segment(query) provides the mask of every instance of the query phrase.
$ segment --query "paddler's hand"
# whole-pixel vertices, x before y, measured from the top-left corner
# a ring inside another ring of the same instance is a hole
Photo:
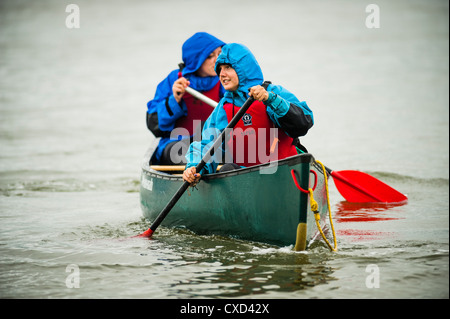
[[[196,167],[189,167],[191,168],[187,168],[183,173],[183,179],[191,184],[191,186],[195,186],[199,181],[201,177],[202,176],[198,173],[196,173]]]
[[[186,78],[182,77],[175,81],[172,87],[172,89],[174,97],[179,104],[181,100],[186,91],[184,89],[190,85],[190,83]]]
[[[250,87],[248,95],[252,97],[256,100],[263,102],[267,100],[269,98],[269,94],[266,90],[265,88],[260,85]]]

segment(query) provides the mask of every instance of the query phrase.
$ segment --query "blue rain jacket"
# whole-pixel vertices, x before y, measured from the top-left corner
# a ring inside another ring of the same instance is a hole
[[[228,124],[228,119],[225,111],[223,107],[224,103],[231,103],[239,107],[243,105],[248,98],[248,92],[251,87],[262,84],[264,80],[263,74],[257,60],[247,47],[241,44],[232,43],[224,46],[216,62],[215,68],[217,73],[220,74],[220,70],[219,66],[222,64],[230,64],[236,72],[239,79],[239,85],[236,91],[226,91],[223,97],[206,122],[203,128],[201,141],[194,141],[190,146],[186,155],[187,163],[187,168],[198,164],[220,134],[225,129]],[[290,137],[294,138],[306,135],[307,131],[314,125],[313,114],[306,102],[301,102],[290,92],[281,86],[270,84],[267,89],[269,93],[269,99],[263,103],[267,106],[267,113],[270,119],[274,122],[275,126],[284,130]],[[215,172],[219,161],[214,156],[205,166],[200,173],[202,174]],[[221,156],[224,151],[224,146],[216,151]]]
[[[159,163],[164,148],[171,142],[170,133],[175,127],[175,123],[178,118],[187,115],[187,107],[182,99],[179,105],[173,96],[172,87],[178,77],[179,68],[171,72],[163,81],[158,84],[154,98],[147,103],[147,126],[156,136],[161,138],[152,160],[155,164]],[[185,66],[182,71],[182,76],[186,78],[190,81],[190,87],[201,92],[209,91],[216,85],[219,80],[218,76],[206,77],[199,77],[195,73],[200,67],[208,56],[218,47],[222,47],[226,43],[205,32],[198,32],[184,42],[182,49],[182,58]],[[221,97],[225,91],[221,85]]]

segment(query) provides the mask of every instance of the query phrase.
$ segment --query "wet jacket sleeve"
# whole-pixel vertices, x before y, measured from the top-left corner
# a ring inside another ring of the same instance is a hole
[[[300,102],[292,93],[280,86],[270,85],[268,88],[269,96],[268,100],[264,102],[267,106],[267,112],[272,121],[279,127],[285,131],[289,136],[293,138],[306,135],[307,131],[314,125],[313,113],[305,102]]]
[[[178,79],[178,70],[173,70],[157,87],[156,92],[153,100],[149,101],[147,104],[147,128],[157,137],[169,135],[172,130],[174,129],[176,120],[187,113],[187,108],[183,100],[182,100],[180,104],[176,101],[173,95],[172,90],[173,83]]]
[[[223,108],[223,101],[221,101],[207,120],[204,125],[202,133],[202,141],[195,141],[189,145],[189,149],[186,155],[187,163],[186,168],[196,166],[201,160],[206,153],[212,146],[216,139],[227,126],[228,122],[226,113]],[[222,155],[225,154],[224,144],[215,151],[215,155],[208,162],[200,173],[201,174],[209,173],[210,174],[215,172],[219,163],[221,162]]]

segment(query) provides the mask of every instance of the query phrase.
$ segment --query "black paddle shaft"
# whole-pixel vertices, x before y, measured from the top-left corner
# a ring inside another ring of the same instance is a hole
[[[207,153],[203,157],[200,163],[196,167],[196,171],[197,173],[201,171],[214,154],[215,150],[221,145],[224,138],[228,131],[227,129],[233,128],[242,117],[251,105],[255,100],[253,97],[249,97],[242,106],[219,136],[215,141],[213,145]],[[164,219],[181,197],[191,184],[189,182],[185,181],[166,206],[160,213],[150,227],[150,229],[154,232]],[[270,82],[266,81],[262,85],[266,90]]]

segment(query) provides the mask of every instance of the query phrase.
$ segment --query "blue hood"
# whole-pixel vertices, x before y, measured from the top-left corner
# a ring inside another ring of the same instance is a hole
[[[224,46],[225,44],[224,42],[209,34],[205,32],[198,32],[185,41],[182,47],[182,57],[185,67],[182,72],[183,76],[185,76],[194,73],[198,70],[205,60],[216,48]]]
[[[236,72],[239,79],[239,85],[237,90],[233,92],[227,91],[224,97],[227,101],[239,106],[243,104],[248,97],[248,89],[256,85],[261,85],[264,80],[263,74],[259,65],[255,57],[247,47],[241,44],[231,43],[222,47],[222,51],[217,60],[215,66],[216,73],[219,74],[220,72],[218,68],[220,64],[230,64],[231,66]]]

